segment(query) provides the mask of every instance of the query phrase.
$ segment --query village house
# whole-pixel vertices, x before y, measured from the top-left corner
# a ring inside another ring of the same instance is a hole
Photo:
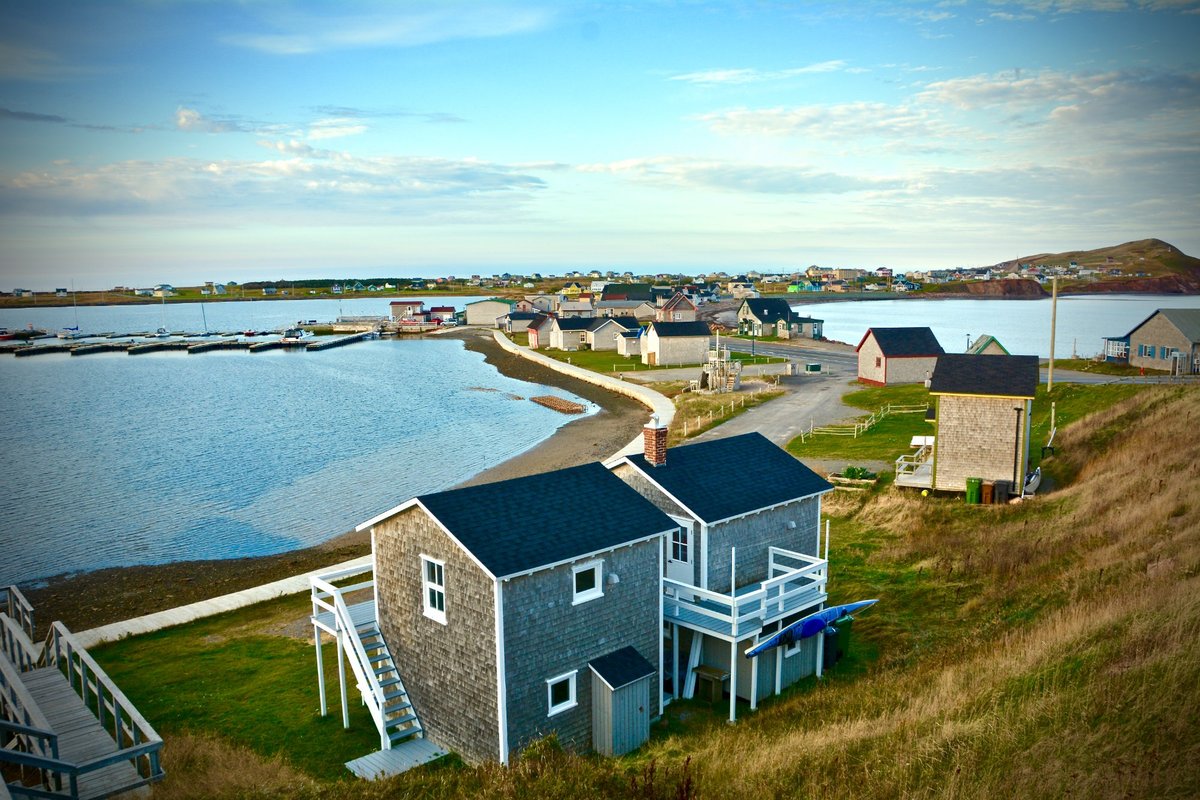
[[[389,302],[390,315],[393,322],[424,320],[425,316],[424,302],[417,300],[399,300]]]
[[[653,293],[651,285],[647,283],[610,283],[604,289],[601,296],[601,301],[645,301],[653,304]]]
[[[549,314],[541,314],[529,322],[526,331],[528,339],[528,346],[534,350],[549,346],[551,329],[556,318]]]
[[[739,332],[755,336],[775,336],[785,339],[797,337],[812,338],[822,338],[823,321],[799,315],[792,310],[787,300],[783,298],[746,298],[739,307],[737,313]]]
[[[1007,482],[1012,493],[1022,493],[1029,466],[1030,413],[1039,379],[1038,356],[944,354],[939,356],[928,388],[934,399],[933,416],[934,434],[932,442],[922,441],[917,452],[897,459],[895,481],[897,485],[951,491],[965,491],[968,477],[990,482]]]
[[[419,735],[458,752],[469,762],[506,762],[536,738],[554,733],[568,748],[616,753],[637,747],[648,737],[650,719],[661,715],[662,540],[677,524],[598,462],[548,473],[416,497],[358,526],[371,531],[377,630],[371,625],[371,664],[382,663],[380,677],[363,692],[389,749]],[[375,697],[376,685],[393,679],[392,694],[391,706]],[[394,725],[377,708],[403,714]],[[536,525],[527,514],[537,508]]]
[[[608,300],[602,299],[595,303],[596,316],[632,316],[642,321],[648,321],[656,318],[658,311],[657,307],[651,302],[647,300]]]
[[[929,327],[908,327],[904,328],[869,328],[856,348],[858,356],[858,380],[867,384],[880,386],[922,382],[930,378],[938,358],[944,351]]]
[[[636,329],[622,332],[616,342],[618,355],[629,357],[640,356],[641,352],[641,344],[645,329],[639,327]]]
[[[433,306],[427,312],[430,319],[445,322],[455,320],[457,312],[453,306]]]
[[[722,689],[730,694],[730,720],[735,719],[735,697],[756,706],[758,701],[819,670],[819,642],[811,639],[746,660],[744,651],[816,609],[826,600],[827,561],[820,557],[821,497],[834,487],[758,432],[666,449],[666,428],[653,420],[644,431],[644,451],[609,463],[611,471],[670,516],[679,526],[667,534],[664,557],[665,689],[673,697],[693,698],[701,680],[710,699],[720,701]],[[713,469],[719,464],[736,465],[734,469]]]
[[[475,301],[465,305],[465,321],[467,325],[476,325],[497,328],[501,325],[498,320],[512,310],[513,300],[504,298],[491,298],[483,300]]]
[[[565,299],[558,303],[557,310],[558,316],[562,318],[591,318],[595,316],[595,312],[590,299],[582,300],[569,300]]]
[[[519,311],[513,311],[500,318],[500,326],[506,333],[511,334],[518,333],[526,331],[532,322],[542,316],[539,312]]]
[[[1170,371],[1174,374],[1200,374],[1200,309],[1159,309],[1123,336],[1104,338],[1104,356],[1107,361],[1129,364],[1136,367]]]
[[[549,335],[547,346],[551,348],[566,351],[575,351],[587,348],[588,327],[593,323],[593,319],[577,317],[575,318],[553,318],[548,331]],[[539,344],[541,342],[539,332]]]
[[[588,348],[599,351],[610,350],[614,351],[618,349],[618,343],[623,334],[635,331],[640,331],[640,323],[633,317],[602,317],[589,320],[586,332],[585,342]]]
[[[984,334],[977,338],[975,342],[970,344],[966,353],[973,355],[1010,355],[1006,348],[993,336]]]
[[[683,294],[678,292],[666,300],[664,304],[656,310],[655,320],[665,322],[692,322],[696,321],[697,310],[696,305]]]
[[[707,322],[656,322],[651,323],[641,343],[641,362],[650,366],[667,365],[699,364],[707,359],[711,333]]]

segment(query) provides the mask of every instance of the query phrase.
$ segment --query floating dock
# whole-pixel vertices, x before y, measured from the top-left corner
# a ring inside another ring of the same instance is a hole
[[[530,398],[531,401],[561,413],[570,414],[579,414],[585,412],[585,407],[581,404],[566,400],[562,398],[554,396],[535,396]]]
[[[178,338],[142,340],[143,334],[124,334],[125,340],[90,341],[58,340],[44,344],[5,343],[0,346],[0,354],[10,353],[18,357],[57,353],[68,353],[72,356],[124,351],[131,355],[168,351],[183,351],[192,354],[221,350],[242,350],[257,352],[278,349],[325,350],[379,337],[375,330],[333,338],[299,341],[279,338],[259,341],[242,338],[225,338],[200,340]],[[229,334],[212,334],[220,337]]]
[[[370,332],[364,332],[327,340],[315,341],[307,344],[306,349],[312,351],[328,349],[342,346],[374,338],[378,335],[372,331]]]

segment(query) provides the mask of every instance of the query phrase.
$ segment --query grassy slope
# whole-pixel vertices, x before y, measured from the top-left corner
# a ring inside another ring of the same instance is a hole
[[[318,784],[302,781],[258,754],[276,751],[271,738],[243,730],[246,707],[177,725],[218,732],[245,748],[239,769],[260,775],[263,795],[341,797],[689,797],[924,797],[1192,797],[1200,779],[1200,547],[1200,434],[1200,408],[1194,390],[1147,386],[1084,420],[1077,413],[1085,393],[1059,398],[1061,421],[1058,453],[1043,465],[1061,489],[1018,506],[965,508],[960,502],[891,491],[830,499],[825,509],[834,517],[830,596],[836,602],[879,596],[882,602],[855,623],[853,655],[819,684],[809,679],[730,728],[689,702],[673,705],[648,746],[623,760],[571,756],[547,746],[509,771],[494,767],[425,769],[378,784]],[[168,738],[168,781],[159,793],[166,797],[199,796],[192,787],[213,785],[190,739]],[[303,722],[313,705],[311,655],[304,654],[286,675],[305,697],[277,696],[282,713]],[[257,677],[213,658],[204,671],[227,669],[237,683],[210,691],[240,698],[271,698],[278,689],[247,686]],[[220,647],[233,633],[196,626],[190,648]],[[136,657],[140,640],[133,640],[119,656],[116,648],[99,652],[105,667]],[[144,690],[131,663],[123,684],[136,703]],[[178,723],[162,724],[159,708],[146,714],[170,734]],[[292,763],[304,767],[305,754],[287,745]],[[175,670],[199,659],[182,649]],[[342,734],[335,723],[326,733],[331,744]],[[1130,492],[1130,471],[1139,475],[1137,492]],[[253,654],[229,651],[234,661]]]

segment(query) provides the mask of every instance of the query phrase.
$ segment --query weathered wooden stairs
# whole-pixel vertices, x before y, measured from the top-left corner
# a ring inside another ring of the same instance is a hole
[[[3,779],[0,783],[0,797],[77,798],[89,800],[132,791],[164,777],[159,758],[162,743],[160,737],[61,622],[53,623],[44,644],[33,644],[33,609],[15,586],[0,587],[0,756]]]
[[[346,763],[347,768],[360,777],[371,779],[397,774],[445,755],[449,752],[427,739],[417,713],[405,688],[397,665],[378,626],[373,591],[373,576],[348,586],[339,585],[354,577],[371,571],[371,566],[353,568],[312,578],[312,617],[318,674],[321,715],[328,714],[322,649],[322,632],[334,637],[338,650],[339,683],[344,727],[350,727],[345,666],[349,664],[356,680],[363,704],[367,706],[380,735],[380,750]],[[348,604],[345,595],[372,590],[371,600]]]

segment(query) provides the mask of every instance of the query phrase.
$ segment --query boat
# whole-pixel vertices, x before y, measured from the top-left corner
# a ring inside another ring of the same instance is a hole
[[[78,339],[84,336],[80,331],[78,320],[78,315],[75,292],[72,288],[72,296],[75,326],[65,326],[57,333],[57,338],[67,340]]]
[[[1041,469],[1040,466],[1026,475],[1022,495],[1027,496],[1033,495],[1039,487],[1042,479]]]
[[[783,645],[789,645],[801,640],[814,636],[830,628],[836,621],[857,611],[873,606],[879,600],[871,599],[827,608],[809,615],[795,622],[745,651],[746,658],[753,657],[773,648]]]
[[[303,343],[310,335],[307,331],[302,328],[287,328],[282,335],[281,342],[288,344]]]

